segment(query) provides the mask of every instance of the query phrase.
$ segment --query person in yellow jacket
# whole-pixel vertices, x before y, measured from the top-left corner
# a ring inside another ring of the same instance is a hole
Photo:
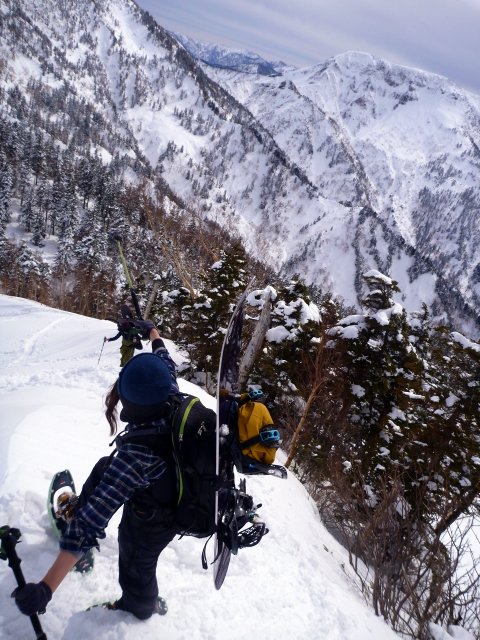
[[[278,430],[274,428],[273,421],[268,409],[264,404],[250,400],[248,394],[243,394],[240,398],[238,413],[238,434],[240,445],[242,455],[246,456],[264,464],[273,464],[280,439]]]

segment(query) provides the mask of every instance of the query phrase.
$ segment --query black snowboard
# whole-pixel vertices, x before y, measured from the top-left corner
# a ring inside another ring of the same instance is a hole
[[[233,460],[222,458],[220,450],[220,433],[223,425],[229,425],[228,408],[228,403],[221,401],[225,394],[235,394],[238,390],[239,361],[241,352],[241,342],[245,303],[251,282],[241,296],[231,317],[223,343],[220,359],[217,389],[217,417],[216,440],[216,475],[221,478],[223,486],[216,494],[216,518],[215,553],[213,566],[214,582],[217,591],[222,585],[229,567],[232,549],[220,532],[235,526],[234,507],[234,494],[235,486],[233,466]],[[232,531],[233,538],[236,532]]]

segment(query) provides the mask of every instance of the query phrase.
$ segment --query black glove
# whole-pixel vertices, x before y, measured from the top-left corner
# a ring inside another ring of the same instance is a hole
[[[151,321],[147,320],[134,320],[133,322],[135,327],[136,327],[141,338],[145,340],[149,338],[150,332],[155,326]]]
[[[23,587],[17,587],[11,595],[15,600],[16,604],[21,612],[25,615],[30,616],[39,613],[44,613],[46,608],[52,597],[52,592],[50,588],[45,582],[42,581],[38,583],[28,583]]]

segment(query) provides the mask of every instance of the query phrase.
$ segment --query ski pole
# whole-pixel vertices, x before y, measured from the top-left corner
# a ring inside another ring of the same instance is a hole
[[[24,587],[26,583],[22,570],[20,566],[21,561],[16,551],[16,544],[19,542],[21,535],[20,529],[12,528],[6,525],[0,528],[0,538],[1,542],[0,551],[0,559],[4,560],[8,560],[8,564],[11,568],[17,581],[18,587]],[[43,630],[37,614],[33,614],[30,618],[37,640],[47,640],[47,637]]]
[[[98,366],[103,352],[104,346],[106,342],[108,339],[105,337],[104,337],[101,349],[97,363],[97,367]]]

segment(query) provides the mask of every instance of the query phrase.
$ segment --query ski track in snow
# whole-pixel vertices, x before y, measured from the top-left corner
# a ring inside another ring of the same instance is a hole
[[[58,319],[51,322],[45,327],[38,331],[37,333],[26,339],[23,349],[24,354],[27,358],[32,355],[35,349],[35,346],[39,341],[42,335],[49,331],[53,331],[53,330],[58,324],[62,322],[62,319]]]
[[[207,572],[200,567],[204,541],[191,538],[175,539],[161,555],[157,571],[160,593],[168,600],[168,615],[141,622],[126,613],[85,608],[120,595],[117,579],[118,545],[115,537],[121,513],[116,514],[109,525],[91,575],[70,574],[56,592],[41,622],[49,640],[134,640],[243,640],[247,637],[260,637],[264,640],[389,640],[397,637],[365,604],[349,567],[347,554],[323,528],[313,503],[299,482],[290,473],[287,481],[269,477],[247,478],[247,489],[263,506],[259,512],[271,530],[257,547],[242,550],[232,560],[225,583],[219,592],[214,589],[211,569]],[[102,411],[103,395],[118,374],[119,342],[107,343],[101,361],[96,365],[103,337],[112,334],[113,324],[51,309],[29,301],[0,295],[0,408],[2,419],[0,434],[0,524],[20,528],[23,537],[17,548],[27,581],[39,581],[56,556],[58,544],[50,526],[46,508],[46,495],[53,472],[70,467],[78,490],[98,457],[110,453],[108,430]],[[9,596],[15,585],[13,574],[6,562],[0,562],[0,640],[33,639],[34,633],[28,618],[20,614]],[[199,395],[204,403],[214,407],[214,399],[184,380],[179,380],[182,390]],[[183,361],[178,351],[169,343],[177,362]],[[210,562],[213,558],[213,542],[206,548]]]

